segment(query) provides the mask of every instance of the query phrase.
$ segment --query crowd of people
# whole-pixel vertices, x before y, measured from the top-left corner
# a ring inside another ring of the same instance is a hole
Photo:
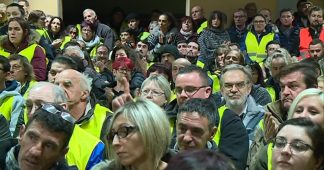
[[[267,8],[257,9],[256,3],[247,3],[244,8],[239,8],[233,12],[231,27],[226,28],[228,17],[224,12],[218,10],[212,11],[207,19],[202,7],[198,5],[192,7],[190,16],[175,18],[172,13],[153,10],[149,24],[145,25],[139,13],[128,13],[119,26],[100,23],[94,9],[83,9],[83,21],[75,25],[65,23],[61,17],[47,15],[41,10],[29,10],[29,0],[18,0],[18,3],[0,4],[0,169],[11,170],[77,169],[81,170],[100,169],[129,170],[202,170],[206,169],[246,170],[269,170],[273,169],[308,170],[324,170],[324,31],[323,8],[307,0],[298,0],[296,13],[290,8],[281,9],[277,20],[273,20],[271,11]]]

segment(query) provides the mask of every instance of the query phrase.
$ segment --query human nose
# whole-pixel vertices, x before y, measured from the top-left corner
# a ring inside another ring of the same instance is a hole
[[[191,130],[187,130],[183,135],[183,141],[187,142],[191,142],[193,138],[192,139],[192,135],[190,131]]]
[[[290,92],[289,88],[285,86],[282,90],[282,93],[286,95],[288,95]]]
[[[119,145],[120,145],[120,141],[118,140],[120,140],[117,135],[118,134],[115,134],[112,140],[112,145],[115,147]]]
[[[41,142],[37,142],[30,150],[30,154],[35,157],[37,157],[41,156],[42,150],[42,143]]]
[[[288,143],[282,148],[281,153],[284,154],[291,154],[292,152],[290,145]]]

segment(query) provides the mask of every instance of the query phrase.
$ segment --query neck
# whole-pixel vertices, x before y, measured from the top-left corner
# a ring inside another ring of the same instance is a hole
[[[79,120],[84,114],[86,109],[87,103],[88,102],[81,102],[71,105],[69,105],[70,111],[70,112],[72,116],[75,120]]]
[[[5,83],[5,81],[4,81],[0,83],[0,91],[4,90],[6,88]]]
[[[245,28],[245,25],[236,25],[236,28],[241,31],[242,30]]]
[[[246,104],[237,106],[233,107],[231,107],[229,108],[239,116],[242,114],[245,108]]]

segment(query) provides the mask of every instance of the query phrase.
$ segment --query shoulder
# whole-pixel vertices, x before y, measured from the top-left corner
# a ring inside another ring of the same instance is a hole
[[[107,160],[103,160],[105,161],[102,161],[91,168],[91,170],[105,170],[109,169],[107,170],[112,170],[114,166],[114,165],[113,161]]]

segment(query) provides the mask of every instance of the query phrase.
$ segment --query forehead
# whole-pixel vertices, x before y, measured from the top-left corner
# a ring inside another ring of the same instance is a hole
[[[60,23],[60,20],[58,18],[54,18],[52,21],[52,23]]]
[[[12,65],[20,65],[20,60],[18,59],[16,60],[11,60],[10,63]]]
[[[188,45],[198,47],[199,45],[195,42],[189,42]]]
[[[82,14],[85,16],[94,16],[94,15],[93,11],[89,10],[86,11]]]
[[[260,16],[257,16],[253,19],[256,20],[263,20],[264,22],[264,18]]]
[[[73,72],[68,71],[68,72],[66,71],[64,71],[60,73],[56,76],[56,80],[54,81],[70,81],[74,83],[79,83],[80,81],[80,76],[77,74]]]
[[[7,7],[6,10],[6,12],[16,12],[20,13],[20,12],[19,8],[15,6],[10,6],[12,7]]]
[[[320,45],[322,44],[317,44],[313,45],[311,45],[310,44],[309,49],[322,49],[324,48]]]
[[[186,73],[177,75],[176,78],[175,82],[176,86],[201,86],[202,82],[202,80],[197,72],[193,72],[189,73]],[[193,81],[194,80],[196,81]]]
[[[51,70],[63,69],[62,70],[68,69],[68,66],[65,64],[60,63],[58,62],[54,62],[51,66]]]
[[[119,126],[127,124],[130,125],[128,124],[133,124],[129,119],[125,117],[123,113],[122,113],[118,115],[115,119],[113,123],[113,129],[117,129]]]
[[[39,88],[33,89],[29,92],[28,99],[29,100],[33,101],[38,100],[49,102],[54,102],[54,98],[53,89],[49,87],[44,86]]]
[[[293,72],[284,76],[280,78],[280,83],[283,84],[287,84],[292,82],[296,82],[305,83],[303,82],[304,78],[304,75],[299,71],[295,71],[297,72]]]
[[[309,14],[312,15],[319,15],[323,16],[323,11],[321,10],[317,11],[313,11]]]
[[[157,83],[153,81],[149,81],[151,82],[146,83],[143,88],[144,89],[150,88],[157,89],[161,89]]]
[[[285,11],[280,14],[282,15],[292,15],[291,11]]]
[[[223,76],[225,84],[226,82],[239,81],[244,81],[246,78],[245,73],[240,70],[229,70],[231,71],[227,71]]]
[[[192,11],[199,12],[200,12],[202,8],[200,6],[196,6],[192,8]]]
[[[165,15],[160,15],[159,18],[159,20],[168,20],[168,17]]]
[[[207,117],[202,116],[200,115],[196,112],[181,112],[177,121],[178,121],[178,123],[188,126],[195,127],[201,127],[205,129],[209,128],[208,127],[208,121]]]
[[[299,126],[291,125],[286,125],[278,132],[277,136],[281,136],[286,137],[288,141],[291,141],[297,139],[304,141],[308,143],[311,143],[311,140],[307,134],[305,128]],[[293,132],[295,133],[290,133]]]

